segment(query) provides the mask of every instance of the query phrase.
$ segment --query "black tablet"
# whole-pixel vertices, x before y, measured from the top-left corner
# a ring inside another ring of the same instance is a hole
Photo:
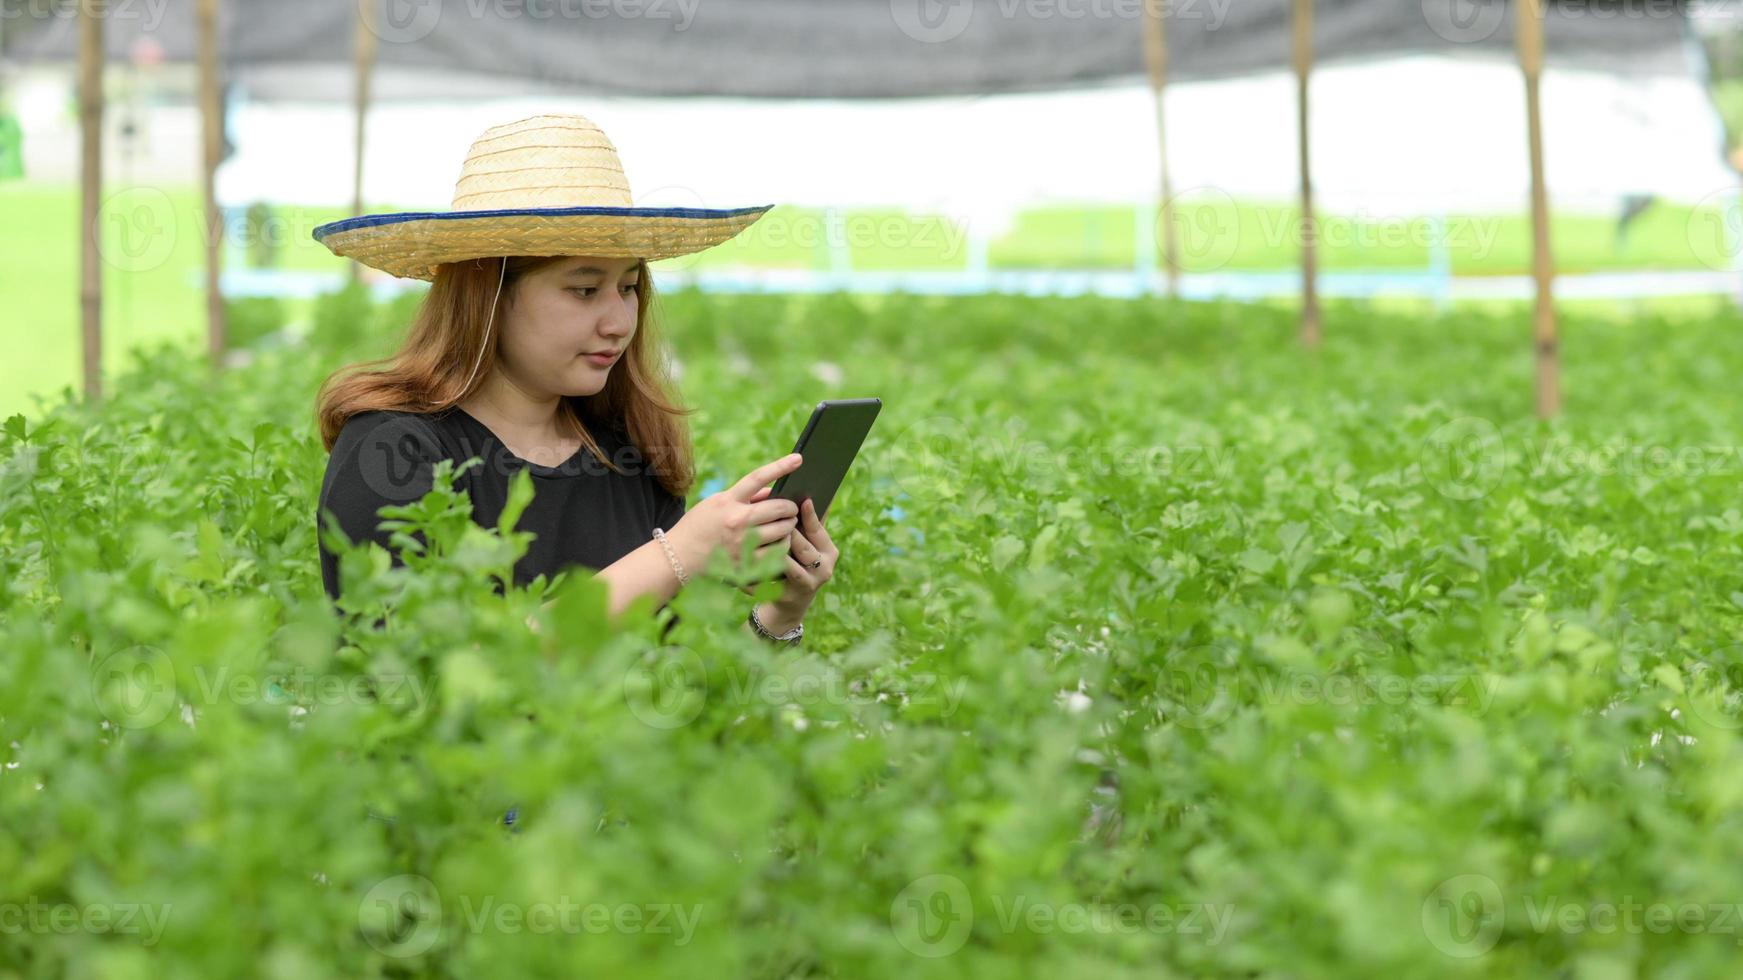
[[[807,497],[812,498],[819,521],[823,518],[881,408],[881,399],[867,398],[823,401],[817,405],[793,450],[804,457],[798,469],[777,480],[770,495],[800,503]]]

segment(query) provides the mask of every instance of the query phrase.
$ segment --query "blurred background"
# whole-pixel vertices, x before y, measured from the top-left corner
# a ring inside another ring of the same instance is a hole
[[[386,298],[423,288],[337,259],[310,236],[317,225],[359,212],[446,209],[467,146],[485,127],[543,111],[582,112],[616,141],[639,205],[721,207],[777,203],[777,210],[727,246],[655,266],[663,286],[706,290],[1159,295],[1312,304],[1321,296],[1406,304],[1523,303],[1535,295],[1526,73],[1533,39],[1519,36],[1516,5],[1470,0],[548,0],[0,0],[0,320],[10,354],[0,360],[0,413],[28,413],[121,367],[138,344],[180,342],[235,361],[254,343],[291,343],[314,326],[317,297],[352,288]],[[1618,304],[1734,302],[1742,293],[1737,135],[1743,128],[1743,36],[1736,3],[1549,2],[1542,13],[1540,111],[1547,242],[1558,299]],[[95,273],[81,271],[81,214],[93,216]]]

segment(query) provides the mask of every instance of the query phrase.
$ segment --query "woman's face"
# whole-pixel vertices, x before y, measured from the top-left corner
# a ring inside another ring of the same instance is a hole
[[[505,303],[498,366],[522,389],[533,395],[589,396],[602,390],[611,371],[617,368],[636,329],[640,296],[639,261],[632,258],[572,257],[548,264],[519,279],[512,303]],[[612,360],[587,356],[596,352],[616,353]]]

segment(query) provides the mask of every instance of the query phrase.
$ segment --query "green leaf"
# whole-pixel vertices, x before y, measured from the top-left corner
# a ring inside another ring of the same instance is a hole
[[[1265,550],[1257,548],[1249,548],[1241,553],[1238,558],[1238,562],[1243,568],[1260,575],[1266,574],[1274,567],[1277,561],[1277,556]]]
[[[1054,542],[1059,534],[1059,525],[1051,524],[1044,527],[1036,536],[1031,545],[1027,564],[1032,571],[1045,567],[1050,559]]]
[[[525,467],[519,469],[510,477],[507,498],[498,520],[497,526],[499,530],[516,530],[520,518],[534,497],[534,486],[532,476]]]
[[[990,554],[990,560],[995,570],[1002,572],[1010,562],[1024,551],[1025,545],[1023,541],[1011,535],[1003,535],[994,541]]]

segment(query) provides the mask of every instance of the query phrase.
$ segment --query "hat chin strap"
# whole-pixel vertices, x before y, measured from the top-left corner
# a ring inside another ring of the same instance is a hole
[[[507,256],[503,256],[497,289],[493,297],[483,342],[470,375],[462,390],[461,398],[469,391],[490,342],[490,333],[506,272],[506,266]]]

